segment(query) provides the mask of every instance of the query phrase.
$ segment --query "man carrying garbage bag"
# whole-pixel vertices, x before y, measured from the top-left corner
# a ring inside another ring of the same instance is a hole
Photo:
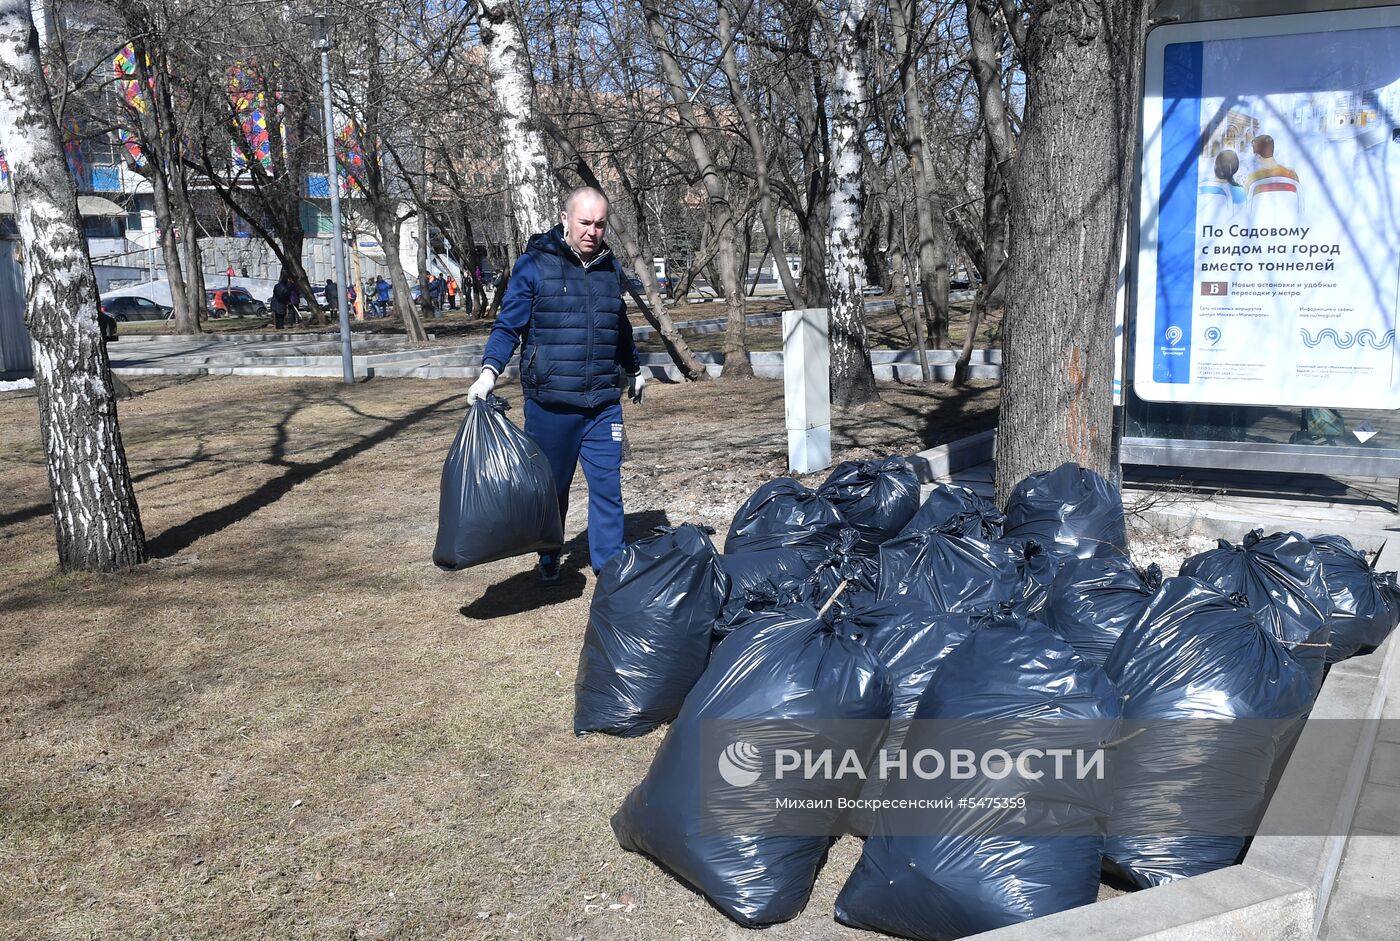
[[[469,389],[469,403],[489,395],[518,345],[521,349],[520,374],[525,403],[525,433],[541,446],[554,472],[562,520],[566,516],[568,496],[577,463],[582,462],[589,493],[588,533],[591,563],[595,572],[623,548],[623,511],[620,474],[623,437],[621,373],[626,372],[626,392],[634,403],[641,405],[644,381],[623,298],[623,271],[603,239],[608,213],[608,198],[596,188],[582,187],[569,194],[555,228],[532,236],[512,272],[484,353],[481,374]],[[548,586],[560,582],[559,553],[541,553],[537,569],[540,582]]]

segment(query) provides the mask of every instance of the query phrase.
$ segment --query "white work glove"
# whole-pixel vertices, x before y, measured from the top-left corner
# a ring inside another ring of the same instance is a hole
[[[644,373],[639,371],[638,373],[629,377],[628,388],[628,395],[633,403],[640,405],[642,404],[644,391],[645,379]]]
[[[468,393],[468,404],[472,405],[478,401],[485,400],[492,392],[496,383],[497,375],[494,369],[488,366],[483,366],[480,374],[476,381],[470,386]]]

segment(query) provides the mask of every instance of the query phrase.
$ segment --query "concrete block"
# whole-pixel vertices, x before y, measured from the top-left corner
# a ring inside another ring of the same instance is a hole
[[[911,457],[911,463],[921,482],[925,484],[947,479],[957,472],[991,460],[995,452],[995,430],[989,430],[920,452]]]

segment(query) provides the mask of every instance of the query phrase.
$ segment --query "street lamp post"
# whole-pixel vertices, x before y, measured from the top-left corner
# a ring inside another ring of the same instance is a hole
[[[304,19],[316,26],[318,45],[321,55],[322,84],[327,163],[327,182],[332,220],[336,277],[338,291],[337,302],[341,335],[343,378],[346,384],[354,384],[353,354],[347,302],[348,288],[340,204],[338,163],[336,154],[329,56],[332,45],[329,34],[329,27],[342,19],[320,12]]]

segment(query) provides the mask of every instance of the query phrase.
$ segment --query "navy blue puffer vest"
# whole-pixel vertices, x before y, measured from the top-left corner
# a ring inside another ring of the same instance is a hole
[[[561,225],[530,238],[526,251],[533,256],[534,297],[530,324],[524,336],[521,359],[521,379],[523,394],[543,404],[593,408],[616,403],[621,393],[619,368],[625,356],[621,325],[626,316],[620,271],[615,256],[604,246],[586,269],[564,240]]]

